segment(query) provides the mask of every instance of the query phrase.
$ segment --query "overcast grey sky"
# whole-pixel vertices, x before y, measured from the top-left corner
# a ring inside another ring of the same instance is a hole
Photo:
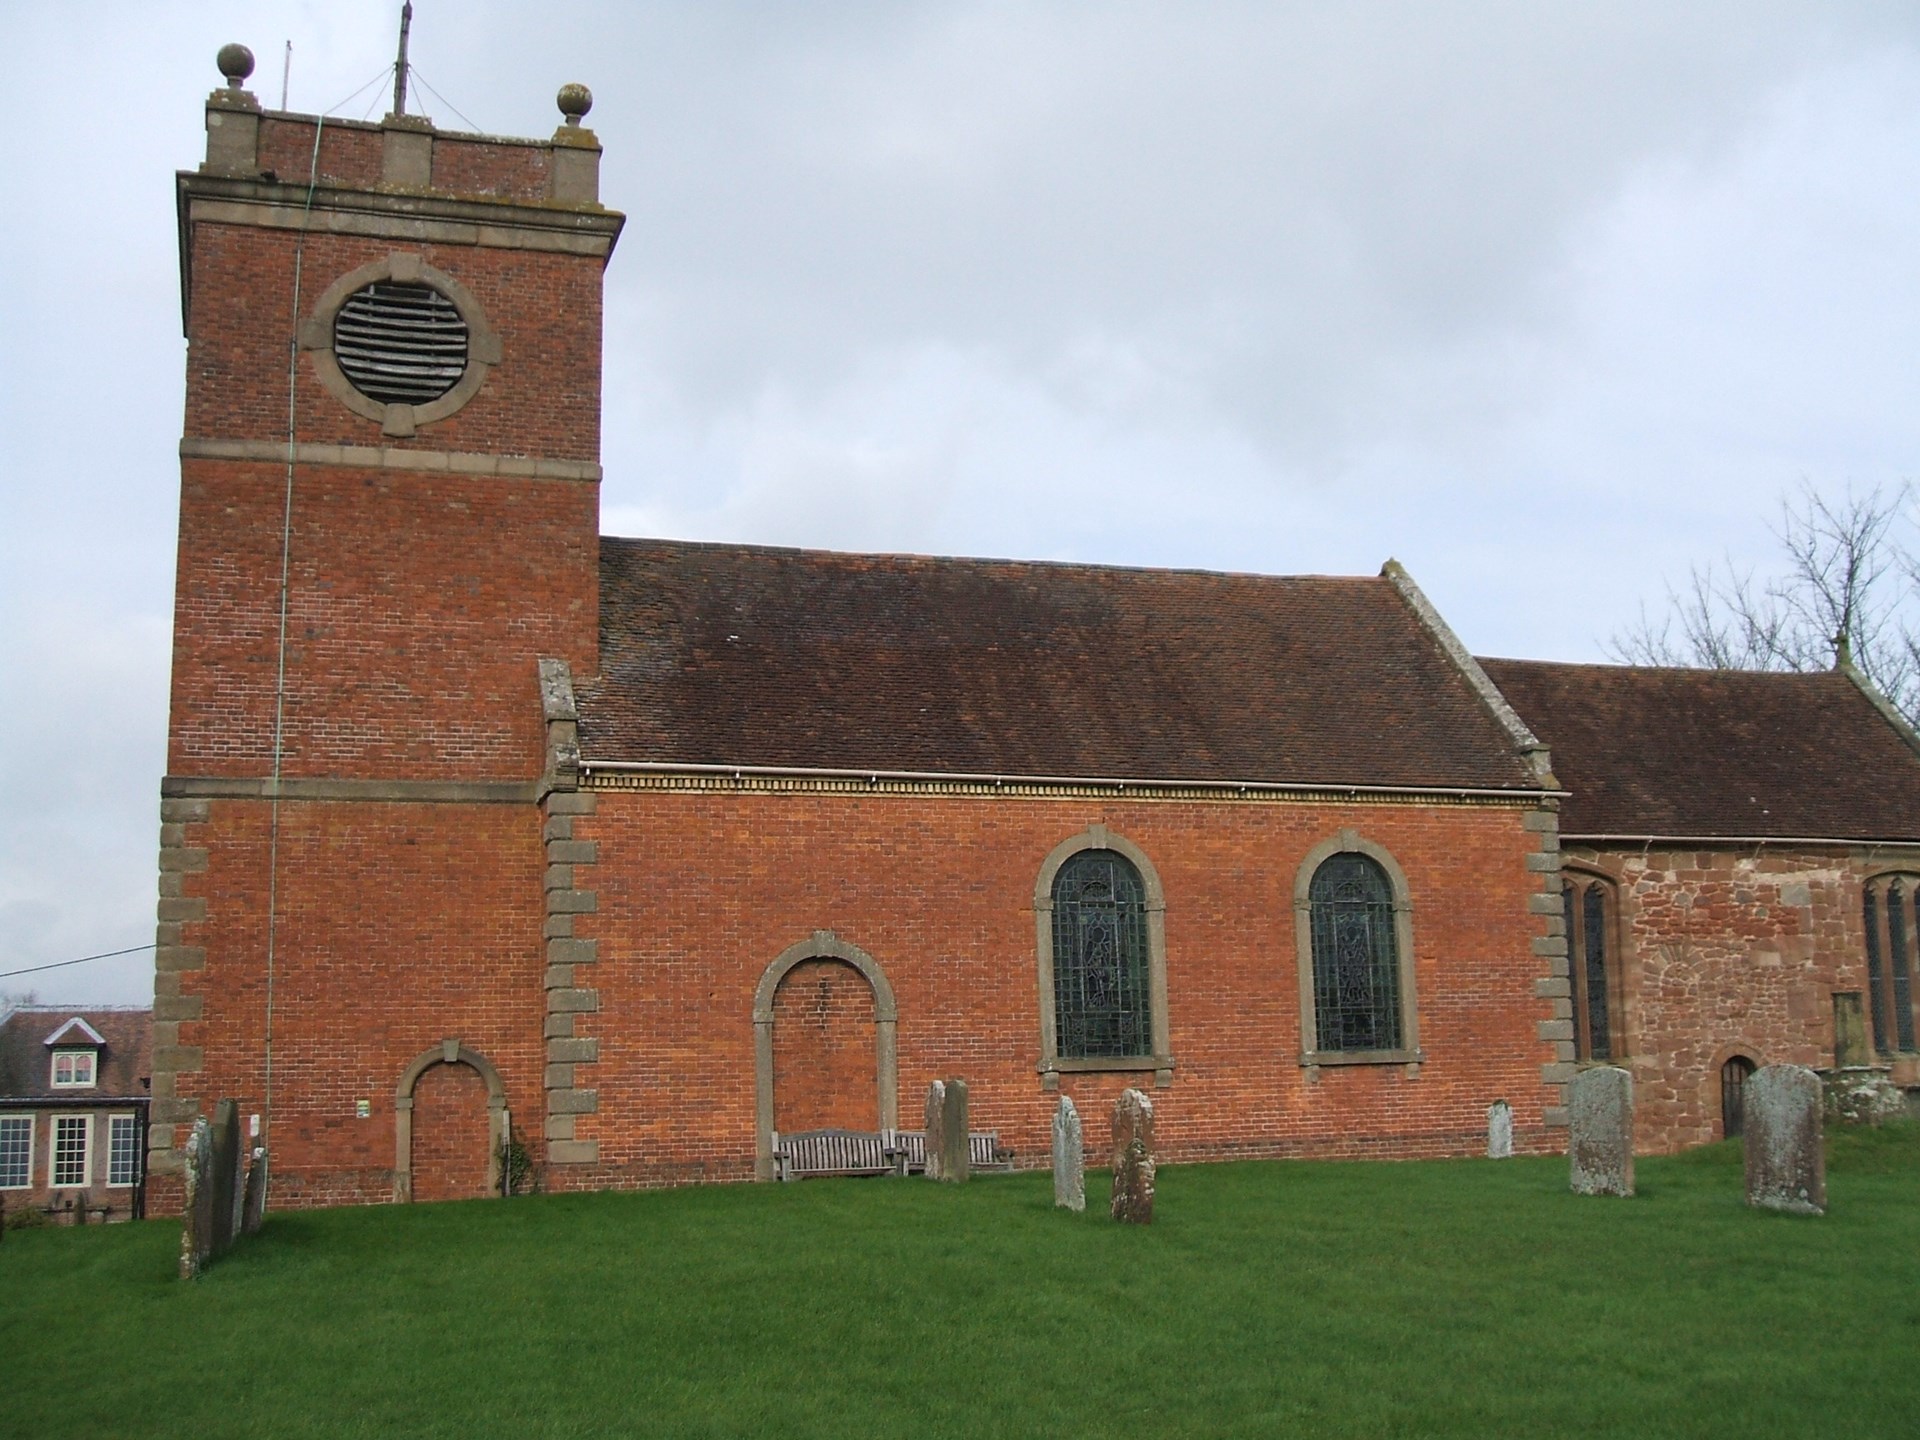
[[[1697,558],[1765,562],[1776,499],[1803,479],[1834,489],[1920,478],[1920,3],[1776,3],[1024,4],[416,3],[417,105],[447,127],[546,135],[561,82],[592,86],[606,200],[631,217],[607,278],[605,532],[1282,572],[1369,573],[1398,556],[1476,652],[1587,660]],[[398,3],[3,4],[0,9],[10,199],[0,261],[0,971],[149,942],[165,721],[182,369],[172,171],[198,163],[217,46],[240,39],[260,57],[252,88],[275,106],[291,39],[290,109],[328,111],[391,63]],[[4,980],[45,1000],[143,1001],[151,992],[146,958]],[[334,113],[379,118],[390,82]]]

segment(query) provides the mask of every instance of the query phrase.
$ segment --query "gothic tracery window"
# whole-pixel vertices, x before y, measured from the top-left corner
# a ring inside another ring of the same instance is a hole
[[[1920,940],[1920,876],[1896,874],[1874,877],[1863,888],[1863,916],[1873,1048],[1882,1055],[1917,1050],[1913,998],[1913,975],[1920,958],[1914,953]]]
[[[1618,965],[1615,953],[1615,906],[1612,886],[1598,877],[1572,873],[1562,885],[1575,1048],[1578,1060],[1611,1060],[1624,1053],[1618,1032]]]

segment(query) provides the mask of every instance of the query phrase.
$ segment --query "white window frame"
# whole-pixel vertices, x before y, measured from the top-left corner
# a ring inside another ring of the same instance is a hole
[[[50,1074],[50,1083],[54,1089],[92,1089],[97,1085],[97,1053],[89,1048],[64,1048],[55,1050],[52,1055]],[[60,1063],[63,1059],[75,1062],[74,1069],[77,1074],[79,1060],[85,1059],[85,1079],[73,1078],[62,1080],[59,1075]]]
[[[0,1182],[0,1190],[29,1190],[33,1188],[34,1159],[34,1148],[36,1136],[35,1116],[31,1113],[21,1115],[10,1114],[0,1117],[0,1125],[10,1125],[14,1122],[24,1122],[26,1137],[26,1154],[25,1179],[17,1185]]]
[[[88,1113],[51,1116],[51,1123],[48,1166],[48,1188],[57,1190],[86,1189],[92,1186],[92,1167],[93,1115]],[[65,1121],[78,1121],[81,1127],[81,1178],[77,1181],[63,1181],[59,1178],[61,1126]]]
[[[132,1188],[137,1182],[139,1174],[139,1133],[137,1116],[129,1113],[115,1113],[108,1116],[108,1134],[105,1183],[108,1188]],[[126,1130],[128,1163],[127,1179],[115,1179],[114,1164],[116,1155],[115,1144],[117,1133],[124,1124]]]

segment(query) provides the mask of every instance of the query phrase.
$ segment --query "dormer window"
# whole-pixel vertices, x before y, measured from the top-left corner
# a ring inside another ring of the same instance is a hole
[[[88,1050],[56,1050],[52,1058],[52,1087],[61,1089],[90,1088],[95,1085],[95,1051]]]

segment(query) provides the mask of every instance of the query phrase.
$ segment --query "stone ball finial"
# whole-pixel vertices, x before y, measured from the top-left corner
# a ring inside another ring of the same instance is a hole
[[[583,117],[591,110],[593,102],[591,91],[584,84],[570,83],[562,86],[557,93],[556,104],[568,125],[578,125]]]
[[[231,88],[240,89],[255,67],[255,58],[249,47],[236,43],[230,43],[221,47],[217,54],[216,61],[221,74]]]

